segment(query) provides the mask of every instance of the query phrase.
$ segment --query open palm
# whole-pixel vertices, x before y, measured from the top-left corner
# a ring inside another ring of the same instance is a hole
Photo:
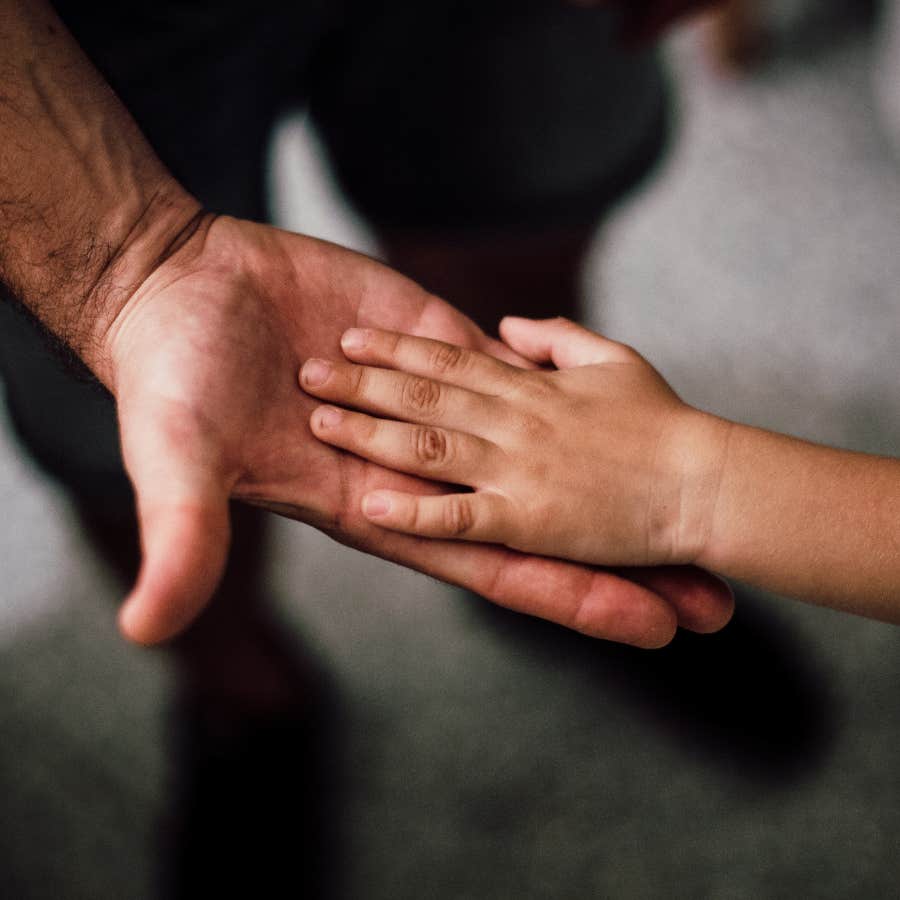
[[[385,266],[347,249],[266,226],[222,217],[203,228],[156,270],[128,300],[107,334],[112,387],[117,399],[124,459],[136,490],[144,556],[141,574],[122,615],[122,627],[133,639],[149,642],[165,639],[185,627],[206,604],[221,576],[229,543],[228,502],[233,496],[314,525],[343,542],[469,588],[501,604],[559,622],[597,636],[650,647],[667,643],[678,624],[706,632],[722,626],[731,614],[731,599],[726,587],[697,569],[634,570],[626,579],[607,572],[485,545],[430,541],[377,528],[361,516],[360,497],[377,486],[432,493],[434,485],[384,469],[319,443],[308,429],[309,414],[316,402],[299,390],[298,368],[308,356],[340,358],[339,337],[348,327],[369,325],[437,338],[509,357],[509,352],[453,308]]]

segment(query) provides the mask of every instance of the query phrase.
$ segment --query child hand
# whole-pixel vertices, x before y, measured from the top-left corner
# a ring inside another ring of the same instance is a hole
[[[318,439],[395,470],[468,487],[473,491],[426,497],[381,490],[363,497],[363,513],[373,522],[390,529],[423,536],[500,543],[513,549],[605,565],[688,564],[698,557],[708,536],[729,430],[728,423],[689,408],[638,353],[563,319],[537,321],[508,317],[501,324],[501,336],[514,351],[538,364],[554,363],[556,370],[522,370],[480,353],[431,340],[372,329],[346,331],[341,344],[349,362],[306,361],[300,381],[307,393],[358,411],[320,405],[311,415],[311,428]]]

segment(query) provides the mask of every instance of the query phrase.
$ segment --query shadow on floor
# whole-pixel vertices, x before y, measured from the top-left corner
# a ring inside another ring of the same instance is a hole
[[[208,719],[208,711],[177,706],[172,721],[173,768],[176,786],[167,815],[158,831],[161,868],[160,898],[171,900],[204,897],[306,897],[321,900],[343,896],[341,878],[341,770],[338,714],[333,690],[320,690],[315,704],[288,716],[256,722],[245,720],[227,733]]]
[[[658,729],[661,735],[681,744],[693,755],[744,780],[773,787],[791,785],[811,776],[831,746],[835,730],[835,702],[831,688],[817,668],[812,650],[788,622],[767,611],[749,593],[739,592],[734,620],[717,635],[699,635],[681,630],[667,648],[649,651],[598,641],[546,622],[508,611],[484,601],[472,603],[472,609],[510,643],[532,656],[536,665],[550,664],[563,657],[604,696],[615,692]]]

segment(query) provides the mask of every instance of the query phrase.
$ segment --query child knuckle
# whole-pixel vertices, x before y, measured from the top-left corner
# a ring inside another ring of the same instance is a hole
[[[440,406],[442,392],[439,384],[428,379],[415,376],[411,376],[404,381],[401,391],[401,401],[403,409],[414,414],[435,414]]]
[[[388,332],[380,335],[384,355],[389,359],[393,359],[401,354],[405,342],[405,338],[402,334],[392,333]]]
[[[534,441],[543,439],[545,429],[545,423],[542,417],[532,412],[522,412],[516,417],[515,426],[515,430],[521,438],[527,441]]]
[[[419,530],[421,526],[421,500],[417,498],[412,501],[404,512],[402,518],[409,529],[413,531]]]
[[[413,434],[414,452],[418,461],[429,466],[436,466],[446,463],[450,456],[450,444],[445,433],[439,429],[424,426],[414,429]]]
[[[552,468],[543,457],[536,457],[527,461],[523,469],[525,475],[530,483],[538,485],[547,484],[552,474]],[[535,520],[534,513],[531,520]]]
[[[529,379],[528,388],[529,398],[534,402],[544,403],[549,402],[554,402],[558,400],[560,391],[555,380],[549,377],[544,377],[540,376]]]
[[[443,525],[447,534],[458,536],[464,534],[472,529],[474,522],[474,517],[470,501],[466,496],[448,497],[443,509]]]
[[[381,421],[375,418],[365,416],[358,419],[357,432],[358,439],[363,443],[368,444],[375,443],[383,434],[383,426]]]
[[[439,373],[444,374],[464,370],[467,360],[467,354],[463,348],[449,344],[439,344],[432,350],[430,364],[432,369]]]
[[[354,366],[350,368],[348,376],[348,388],[350,396],[357,398],[365,395],[368,387],[368,376],[365,367]]]

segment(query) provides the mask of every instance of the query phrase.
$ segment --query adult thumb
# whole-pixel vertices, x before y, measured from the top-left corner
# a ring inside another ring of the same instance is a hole
[[[188,434],[178,434],[179,429],[143,422],[136,433],[123,431],[123,454],[134,486],[141,539],[142,560],[137,582],[120,610],[119,625],[125,636],[138,643],[153,644],[169,639],[184,630],[207,605],[223,574],[230,541],[228,494],[220,467],[212,464],[212,454]]]

